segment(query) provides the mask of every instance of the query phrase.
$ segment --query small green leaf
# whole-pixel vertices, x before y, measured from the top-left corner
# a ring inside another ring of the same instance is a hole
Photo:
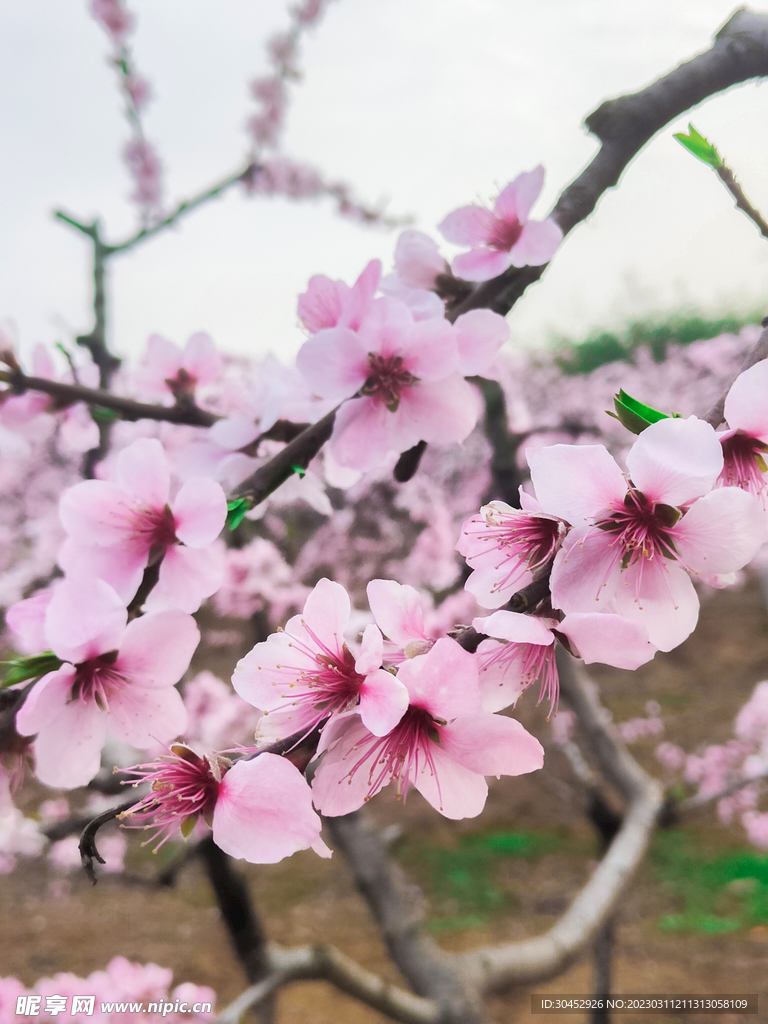
[[[230,530],[236,529],[240,524],[251,507],[250,499],[243,497],[232,500],[227,503],[227,515],[226,524]]]
[[[0,663],[3,678],[0,689],[6,688],[31,679],[37,679],[50,672],[55,671],[64,663],[51,650],[38,654],[21,657]]]
[[[119,418],[118,414],[116,411],[95,405],[90,407],[91,418],[98,423],[101,422],[108,423],[113,422]]]
[[[668,417],[667,415],[634,399],[621,389],[618,394],[614,397],[615,413],[608,413],[616,418],[628,429],[635,434],[639,434],[651,424]]]
[[[306,474],[306,469],[299,465],[293,465],[291,468],[293,472],[303,479]]]
[[[689,123],[689,134],[677,133],[673,136],[696,157],[714,168],[723,167],[723,162],[716,148],[705,138],[697,132],[693,126]]]

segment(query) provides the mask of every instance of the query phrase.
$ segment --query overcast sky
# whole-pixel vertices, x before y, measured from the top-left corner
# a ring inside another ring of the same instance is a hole
[[[351,183],[362,198],[387,198],[392,212],[413,215],[417,227],[431,232],[447,212],[468,202],[488,199],[519,172],[544,163],[548,181],[535,215],[544,213],[597,149],[581,122],[603,99],[638,89],[705,47],[734,8],[731,0],[343,0],[336,0],[303,48],[304,81],[294,88],[285,151]],[[130,232],[136,216],[120,154],[126,139],[106,36],[88,14],[85,0],[4,0],[0,6],[0,319],[13,321],[24,350],[37,341],[66,341],[91,326],[88,251],[84,239],[51,218],[57,206],[83,218],[101,216],[108,240]],[[555,331],[573,336],[650,311],[695,306],[709,311],[767,306],[768,244],[733,206],[718,180],[671,138],[689,119],[685,118],[651,142],[587,223],[575,229],[540,284],[533,287],[509,317],[515,340],[537,345]],[[109,319],[112,346],[122,355],[139,352],[152,331],[182,342],[192,331],[208,329],[222,349],[256,353],[272,348],[289,359],[302,341],[295,313],[296,297],[314,272],[351,280],[374,255],[390,266],[396,233],[341,221],[328,203],[249,198],[235,190],[110,266]],[[288,23],[280,0],[130,0],[138,22],[132,40],[138,68],[154,85],[145,130],[162,155],[168,204],[193,194],[242,164],[247,145],[242,125],[253,110],[245,83],[266,71],[263,41]],[[729,160],[755,205],[768,212],[768,89],[751,84],[711,99],[690,118]]]

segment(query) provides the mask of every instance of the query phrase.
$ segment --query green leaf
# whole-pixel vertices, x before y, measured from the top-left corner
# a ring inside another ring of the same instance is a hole
[[[120,417],[116,411],[100,406],[95,405],[90,407],[91,418],[98,423],[103,422],[108,423],[113,422]]]
[[[714,168],[723,167],[723,162],[716,148],[705,138],[697,132],[693,126],[689,123],[689,134],[677,133],[673,136],[696,157]]]
[[[31,679],[37,679],[50,672],[56,671],[64,662],[49,650],[38,654],[21,657],[0,663],[3,678],[0,689],[6,688]]]
[[[227,515],[226,524],[230,530],[236,529],[240,524],[251,507],[251,500],[245,497],[241,497],[227,502]]]
[[[621,389],[614,399],[615,413],[608,413],[614,416],[628,429],[635,434],[639,434],[651,424],[668,417],[667,415],[634,399]]]
[[[293,465],[291,468],[294,473],[303,479],[306,474],[306,469],[299,465]]]

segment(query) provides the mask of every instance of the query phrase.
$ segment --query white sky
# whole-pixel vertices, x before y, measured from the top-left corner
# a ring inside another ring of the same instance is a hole
[[[544,197],[533,215],[543,215],[597,148],[580,123],[604,99],[641,87],[703,48],[734,8],[730,0],[337,0],[303,47],[304,83],[294,88],[285,147],[287,152],[353,184],[360,197],[388,197],[392,212],[413,214],[416,226],[429,232],[454,207],[491,196],[518,173],[542,162],[548,171]],[[126,138],[105,35],[88,15],[85,0],[3,0],[0,10],[0,239],[0,318],[13,321],[24,350],[37,341],[67,340],[91,326],[88,250],[84,239],[51,218],[57,206],[85,219],[100,214],[109,240],[130,232],[135,215],[120,154]],[[768,245],[732,204],[721,184],[671,137],[688,124],[685,117],[649,145],[589,221],[574,231],[540,284],[531,289],[510,316],[514,340],[537,345],[554,330],[573,336],[650,311],[694,305],[709,311],[767,306]],[[151,331],[182,341],[195,330],[208,330],[223,349],[255,353],[274,348],[288,359],[303,341],[295,315],[296,298],[313,272],[353,280],[367,260],[378,255],[389,268],[396,234],[339,220],[328,200],[298,203],[232,194],[193,214],[180,226],[112,263],[109,292],[111,345],[121,354],[139,353]],[[242,164],[246,146],[243,124],[253,109],[245,83],[265,70],[263,40],[287,25],[284,3],[275,0],[130,0],[139,22],[132,40],[138,68],[153,84],[155,98],[146,115],[147,134],[161,152],[169,203],[192,194]],[[732,164],[754,204],[768,212],[767,88],[749,84],[708,101],[691,118]]]

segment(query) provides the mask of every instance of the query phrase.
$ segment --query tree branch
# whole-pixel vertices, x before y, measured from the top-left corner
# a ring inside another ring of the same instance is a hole
[[[756,225],[763,237],[768,238],[768,224],[759,212],[747,199],[741,186],[736,180],[732,170],[724,164],[714,168],[715,172],[724,184],[734,199],[737,207]]]
[[[558,660],[562,693],[575,712],[589,748],[601,772],[621,793],[628,805],[623,821],[605,856],[569,908],[550,930],[541,937],[494,947],[485,947],[462,954],[460,960],[479,990],[486,993],[503,991],[515,986],[544,980],[560,974],[593,942],[611,915],[647,852],[664,804],[664,795],[661,785],[645,773],[622,744],[611,725],[609,713],[600,704],[596,690],[579,666],[563,651],[558,651]]]
[[[440,1008],[440,1021],[444,1024],[470,1024],[483,1020],[476,990],[464,984],[459,960],[445,953],[433,942],[421,933],[420,892],[406,885],[398,871],[387,859],[385,846],[370,823],[358,811],[344,816],[323,818],[324,823],[331,835],[334,847],[342,853],[352,869],[357,887],[367,904],[379,928],[392,960],[417,994],[432,999]]]
[[[106,257],[129,251],[138,244],[156,235],[167,228],[175,224],[187,214],[215,198],[219,197],[231,187],[236,184],[244,181],[260,169],[259,165],[251,160],[244,168],[226,177],[212,186],[191,199],[180,202],[172,212],[163,219],[149,227],[143,229],[122,242],[105,246],[105,253]]]
[[[735,13],[717,33],[711,48],[687,61],[643,90],[607,101],[585,119],[586,128],[601,141],[601,148],[585,170],[564,190],[551,214],[566,234],[588,217],[605,191],[617,184],[624,170],[645,144],[671,121],[703,100],[737,84],[768,75],[768,16],[742,8]],[[470,309],[486,307],[505,315],[530,284],[541,278],[543,266],[511,269],[496,279],[478,285],[469,297],[453,307],[448,316],[452,320]]]
[[[322,980],[402,1024],[437,1024],[441,1020],[438,1006],[434,1001],[416,996],[383,980],[360,966],[333,947],[320,946],[283,949],[276,946],[269,946],[269,957],[271,971],[264,980],[245,991],[219,1015],[219,1024],[237,1024],[248,1010],[273,994],[283,985],[300,980]]]
[[[255,507],[283,483],[291,477],[297,467],[305,470],[331,436],[336,412],[335,408],[321,419],[307,428],[271,459],[243,481],[235,488],[230,497],[235,498],[248,498]]]
[[[764,329],[756,344],[743,363],[733,381],[729,382],[718,400],[703,418],[716,429],[723,422],[725,401],[736,377],[757,363],[768,357],[768,323],[767,318],[762,321]]]

